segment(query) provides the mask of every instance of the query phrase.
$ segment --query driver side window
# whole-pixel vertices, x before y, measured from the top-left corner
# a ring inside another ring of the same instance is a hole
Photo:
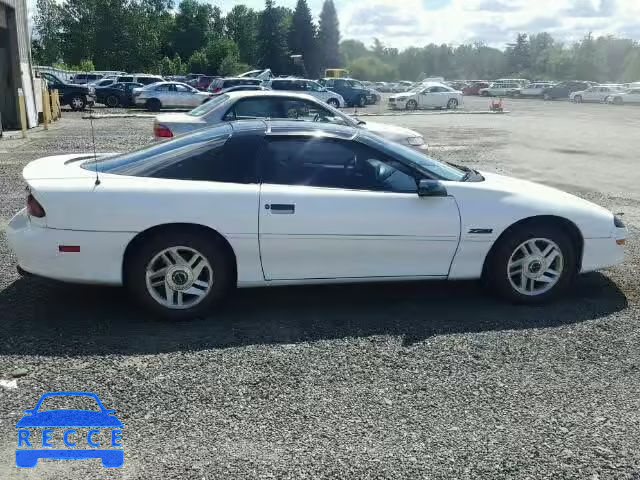
[[[303,100],[282,100],[282,106],[281,111],[284,112],[285,118],[289,119],[314,122],[332,123],[334,124],[347,125],[347,123],[342,119],[329,110],[324,108],[317,104]]]

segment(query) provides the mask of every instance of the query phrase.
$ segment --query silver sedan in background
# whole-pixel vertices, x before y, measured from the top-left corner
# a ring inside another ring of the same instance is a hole
[[[345,114],[322,101],[306,94],[272,91],[243,91],[226,93],[212,98],[202,105],[187,113],[169,113],[158,115],[154,123],[154,134],[156,138],[169,138],[195,130],[229,121],[247,119],[268,118],[330,123],[365,129],[389,140],[424,151],[428,148],[421,134],[407,128],[386,124],[363,121]]]
[[[206,92],[201,92],[194,88],[184,83],[176,82],[158,82],[149,85],[143,88],[134,90],[134,103],[138,106],[146,108],[147,110],[156,112],[164,108],[193,108],[198,106],[210,99],[211,95]]]

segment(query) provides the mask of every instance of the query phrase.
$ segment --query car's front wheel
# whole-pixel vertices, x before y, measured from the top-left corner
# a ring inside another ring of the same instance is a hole
[[[327,101],[327,104],[335,108],[339,108],[340,104],[338,100],[334,98],[332,98]]]
[[[554,299],[572,283],[577,272],[576,252],[571,240],[564,230],[553,225],[546,225],[532,222],[517,228],[500,240],[487,260],[484,273],[484,280],[500,296],[514,302],[531,304],[540,303]]]
[[[453,98],[448,101],[447,106],[448,109],[457,109],[458,105],[458,100],[454,98]]]
[[[409,100],[406,104],[406,109],[409,110],[417,110],[418,106],[417,102],[414,100]]]
[[[213,306],[220,301],[234,284],[233,262],[221,241],[202,232],[190,231],[165,230],[160,234],[147,238],[128,255],[126,267],[126,284],[135,299],[145,307],[162,316],[177,320],[203,315]]]
[[[576,103],[582,103],[583,99],[581,95],[575,95],[573,101]]]

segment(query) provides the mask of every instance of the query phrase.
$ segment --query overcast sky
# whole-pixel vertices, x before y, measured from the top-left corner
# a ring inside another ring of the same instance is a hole
[[[456,44],[478,40],[500,48],[514,39],[516,32],[534,33],[546,30],[561,40],[576,40],[592,30],[594,35],[611,34],[640,40],[640,0],[334,0],[339,15],[342,38],[351,38],[361,40],[367,45],[371,45],[373,37],[377,37],[387,45],[402,48],[410,46],[422,46],[431,42]],[[205,0],[227,11],[235,5],[242,3],[257,9],[263,9],[264,0],[231,1],[227,0]],[[307,0],[316,19],[319,14],[323,0]],[[294,8],[296,0],[276,0],[276,4]],[[29,0],[32,5],[36,0]]]

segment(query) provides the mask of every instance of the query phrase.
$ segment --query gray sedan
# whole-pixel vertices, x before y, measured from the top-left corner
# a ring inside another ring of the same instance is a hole
[[[363,121],[349,116],[309,95],[286,92],[266,91],[228,92],[213,98],[188,113],[170,113],[158,115],[154,123],[154,135],[158,138],[169,138],[198,129],[228,121],[261,118],[282,119],[330,123],[366,129],[387,139],[422,150],[427,150],[427,146],[421,134],[409,129],[392,125]]]
[[[177,82],[157,82],[140,89],[134,90],[134,101],[137,106],[143,107],[150,111],[159,111],[163,108],[186,108],[190,109],[199,106],[208,100],[211,96],[209,93],[200,91],[186,84]]]

